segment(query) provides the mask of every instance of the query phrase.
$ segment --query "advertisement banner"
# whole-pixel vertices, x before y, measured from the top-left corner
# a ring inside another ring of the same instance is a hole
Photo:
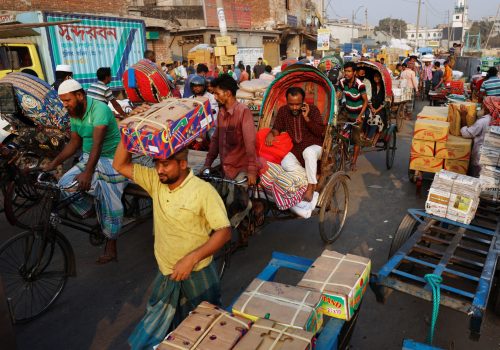
[[[326,51],[330,50],[330,29],[318,29],[317,40],[317,50]]]
[[[46,27],[50,47],[53,69],[59,64],[66,64],[71,65],[73,72],[73,77],[80,82],[86,90],[92,82],[96,81],[96,70],[101,67],[110,67],[112,74],[111,88],[123,88],[122,76],[127,68],[142,59],[146,48],[145,27],[144,22],[139,20],[131,20],[118,18],[81,15],[46,13],[45,22],[52,22],[74,20],[81,20],[77,23]]]

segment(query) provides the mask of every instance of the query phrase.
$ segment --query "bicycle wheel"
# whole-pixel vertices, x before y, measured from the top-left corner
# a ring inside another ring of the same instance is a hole
[[[398,108],[396,116],[396,120],[397,130],[400,131],[404,128],[403,127],[405,119],[405,103],[401,103]]]
[[[396,131],[394,127],[393,129],[389,131],[389,135],[387,135],[387,140],[385,144],[386,152],[386,167],[388,170],[391,169],[394,163],[395,155],[397,147],[396,146]]]
[[[221,281],[223,277],[226,270],[229,265],[231,254],[231,244],[232,243],[228,242],[215,254],[213,258],[215,263],[217,272],[220,280],[221,278]]]
[[[70,274],[69,261],[70,255],[58,232],[52,231],[46,235],[32,230],[23,232],[6,241],[0,248],[0,274],[4,282],[5,292],[14,323],[21,323],[30,321],[44,313],[55,301],[61,293]]]
[[[34,224],[35,224],[34,219],[39,217],[39,212],[44,208],[40,205],[40,199],[43,197],[41,191],[35,187],[35,181],[32,174],[29,174],[25,176],[19,176],[14,180],[8,183],[6,186],[4,198],[4,208],[6,217],[10,224],[21,228],[28,229]]]
[[[319,229],[321,238],[325,243],[330,244],[334,242],[339,237],[345,223],[348,209],[349,199],[349,192],[347,182],[347,176],[342,173],[337,173],[329,180],[322,194],[325,198],[321,202],[321,206],[319,214]]]

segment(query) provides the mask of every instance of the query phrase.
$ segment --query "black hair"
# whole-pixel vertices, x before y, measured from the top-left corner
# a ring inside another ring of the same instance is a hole
[[[402,66],[402,64],[401,63],[397,63],[396,66],[397,67]]]
[[[381,57],[383,58],[380,58],[380,62],[381,61],[383,60],[385,63],[385,58]]]
[[[366,73],[366,68],[363,66],[357,66],[356,69],[357,72],[361,70],[365,71]]]
[[[401,65],[404,67],[408,67],[407,63],[406,62]]]
[[[183,60],[182,63],[182,65],[187,64],[188,64],[188,61],[187,60]]]
[[[438,61],[437,61],[433,64],[437,67],[440,67],[441,65],[442,64]]]
[[[105,80],[107,77],[112,75],[111,72],[111,68],[109,67],[100,67],[97,71],[96,75],[98,80],[101,81]]]
[[[34,70],[27,68],[28,69],[24,69],[20,72],[27,74],[32,75],[30,76],[38,77],[38,75]]]
[[[162,67],[167,65],[166,64],[165,62],[161,62],[161,65]]]
[[[351,61],[344,63],[344,69],[348,68],[352,68],[353,71],[355,71],[357,67],[356,63]]]
[[[197,65],[196,72],[197,74],[204,73],[208,73],[209,71],[208,67],[204,64],[201,63]]]
[[[220,77],[215,78],[211,84],[214,88],[216,87],[222,90],[231,92],[233,96],[236,96],[236,91],[237,93],[238,87],[237,83],[229,74],[225,73],[218,76]]]
[[[238,64],[238,68],[241,70],[245,70],[245,66],[241,60]]]
[[[498,69],[494,67],[490,67],[487,72],[487,79],[488,79],[492,77],[496,77],[498,73]]]
[[[272,67],[269,65],[268,64],[265,68],[265,70],[267,73],[271,73],[272,71]]]
[[[251,74],[252,76],[251,67],[252,66],[248,65],[245,67],[245,69],[248,74],[248,79],[251,80]]]
[[[73,75],[73,73],[71,72],[60,71],[56,71],[55,74],[55,78],[56,82],[58,80],[62,81],[66,79],[68,77],[72,77]]]
[[[301,95],[303,100],[305,99],[305,92],[302,88],[298,87],[291,87],[287,89],[286,93],[286,97],[287,99],[289,95],[294,96]]]
[[[189,60],[189,64],[194,64],[194,60]]]
[[[150,50],[146,50],[144,53],[144,58],[152,60],[150,59],[155,56],[155,55],[154,51]]]

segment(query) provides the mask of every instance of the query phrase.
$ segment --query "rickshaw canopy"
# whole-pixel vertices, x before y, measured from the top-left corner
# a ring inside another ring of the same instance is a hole
[[[259,127],[269,127],[279,108],[286,105],[286,92],[289,87],[301,87],[305,92],[305,103],[317,106],[328,124],[335,124],[336,120],[335,116],[336,106],[335,88],[327,77],[317,69],[312,66],[301,64],[293,64],[285,69],[279,77],[275,79],[265,92],[259,114],[263,123],[259,123]]]
[[[366,70],[366,77],[373,81],[373,75],[375,71],[380,73],[382,80],[382,84],[384,85],[385,93],[385,101],[391,101],[393,96],[392,85],[392,79],[389,71],[386,67],[381,64],[377,62],[365,61],[361,61],[357,63],[357,67],[364,67]]]
[[[338,66],[342,67],[343,65],[343,60],[340,56],[336,55],[329,55],[322,58],[321,59],[319,63],[318,67],[322,72],[328,70],[333,69],[333,67]],[[331,68],[327,68],[329,64]]]

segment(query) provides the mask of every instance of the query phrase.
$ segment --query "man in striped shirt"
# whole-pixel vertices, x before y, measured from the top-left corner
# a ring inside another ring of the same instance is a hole
[[[487,75],[485,80],[482,84],[480,90],[480,94],[485,97],[488,96],[500,96],[500,80],[498,77],[498,72],[497,68],[491,66],[488,70]]]
[[[97,70],[97,76],[98,82],[94,83],[88,88],[87,95],[88,96],[93,99],[105,103],[107,106],[110,101],[117,114],[119,112],[121,119],[126,117],[127,115],[123,110],[121,106],[115,98],[111,90],[108,85],[111,81],[111,69],[108,67],[102,67]]]
[[[344,64],[344,78],[341,79],[339,83],[339,88],[337,92],[337,100],[341,100],[341,95],[343,92],[346,102],[345,108],[347,112],[347,116],[350,122],[356,121],[359,127],[361,127],[368,104],[368,100],[365,85],[355,76],[356,64],[350,61]],[[359,145],[355,143],[353,158],[351,164],[351,170],[356,171],[356,164],[360,149]]]

